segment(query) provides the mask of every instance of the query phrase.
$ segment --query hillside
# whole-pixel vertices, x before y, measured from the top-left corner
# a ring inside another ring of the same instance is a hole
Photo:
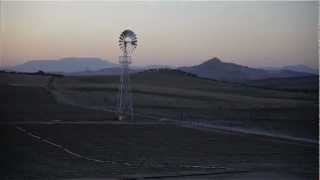
[[[269,70],[289,70],[298,72],[302,72],[306,73],[315,74],[315,75],[319,74],[319,73],[318,69],[309,67],[305,65],[299,64],[297,65],[290,65],[277,67],[269,66],[265,67],[261,67],[262,69]]]
[[[319,89],[319,76],[308,76],[304,77],[299,77],[279,78],[272,78],[257,80],[251,80],[244,83],[253,86],[266,88],[275,89],[285,90],[298,91],[313,91],[317,92]]]
[[[318,94],[314,92],[293,92],[252,87],[237,83],[224,82],[202,78],[177,70],[151,70],[131,75],[132,83],[134,110],[134,122],[116,121],[116,114],[100,110],[115,110],[118,90],[119,76],[71,76],[51,77],[32,74],[1,74],[0,80],[5,81],[0,88],[2,102],[0,108],[3,115],[1,121],[1,133],[2,159],[6,165],[0,172],[6,179],[25,179],[21,172],[27,172],[28,178],[35,179],[42,177],[53,179],[65,178],[94,177],[118,176],[125,174],[167,173],[172,172],[181,175],[182,172],[195,173],[211,172],[224,174],[233,169],[255,169],[259,168],[265,172],[275,171],[291,173],[293,169],[313,180],[316,176],[317,164],[317,144],[304,144],[261,136],[212,129],[190,128],[166,121],[169,117],[178,120],[181,124],[189,122],[196,123],[202,122],[219,126],[257,130],[263,132],[318,140]],[[26,123],[15,126],[9,125],[13,120]],[[88,109],[88,107],[94,108],[99,110]],[[77,105],[70,105],[64,102]]]
[[[297,72],[289,70],[276,70],[272,71],[249,67],[240,65],[233,63],[228,63],[224,62],[217,58],[213,58],[208,60],[201,64],[189,67],[184,67],[178,68],[184,71],[195,74],[201,77],[219,80],[234,82],[242,82],[246,80],[260,79],[276,77],[289,77],[304,76],[311,75],[307,73]]]
[[[99,70],[93,71],[82,71],[70,73],[69,73],[65,75],[78,76],[99,76],[108,75],[106,76],[113,75],[120,75],[122,71],[121,67],[112,67],[108,68],[104,68]],[[135,69],[129,69],[129,72],[130,74],[135,73],[142,71],[143,70]]]
[[[63,76],[51,75],[50,74],[42,75],[31,73],[24,74],[22,73],[8,73],[2,72],[0,75],[0,97],[2,100],[0,104],[1,119],[0,123],[12,122],[15,121],[19,122],[42,121],[48,122],[58,120],[85,120],[89,119],[98,121],[105,120],[115,120],[116,117],[114,113],[82,108],[77,106],[62,103],[57,101],[57,99],[53,93],[49,91],[48,84],[54,79],[64,78]]]
[[[316,129],[318,109],[318,93],[315,91],[306,92],[302,91],[287,91],[254,87],[236,83],[223,82],[209,79],[205,79],[176,70],[164,70],[160,71],[148,71],[135,74],[131,77],[134,107],[135,112],[143,113],[161,117],[168,117],[181,119],[181,116],[188,119],[207,120],[215,123],[241,126],[245,125],[252,128],[260,128],[269,130],[270,125],[275,132],[283,133],[288,133],[297,136],[316,137]],[[95,107],[111,109],[116,109],[119,80],[119,76],[70,76],[50,78],[45,76],[29,75],[13,75],[3,76],[2,80],[9,81],[16,86],[36,86],[38,82],[43,86],[47,86],[51,80],[50,91],[56,98],[72,104],[77,104],[87,107]],[[18,94],[24,94],[24,92],[33,92],[31,87],[26,88],[11,87],[11,91],[4,87],[2,94],[4,98],[9,96],[5,93],[14,92]],[[23,109],[35,109],[26,102],[33,100],[27,100],[23,103],[19,103],[16,97],[17,102],[14,101],[7,109],[11,109],[16,104],[21,104],[17,106],[19,113]],[[40,108],[50,109],[51,106],[42,105],[35,102],[36,106]],[[38,92],[45,91],[39,89],[32,94],[26,96],[36,98]],[[42,116],[42,112],[36,112]],[[42,110],[43,113],[48,110]],[[288,124],[291,126],[288,130]],[[8,111],[14,113],[14,111]]]
[[[316,130],[318,106],[318,94],[315,92],[294,92],[252,87],[237,83],[231,83],[201,78],[187,74],[183,74],[179,71],[148,71],[140,73],[134,74],[131,78],[133,94],[134,110],[136,112],[153,115],[160,117],[168,117],[180,119],[183,117],[189,119],[205,120],[224,125],[243,126],[270,131],[270,126],[275,131],[279,133],[286,133],[297,136],[308,137],[316,137]],[[56,90],[62,97],[78,104],[115,109],[117,102],[119,76],[76,76],[56,79],[54,83]]]

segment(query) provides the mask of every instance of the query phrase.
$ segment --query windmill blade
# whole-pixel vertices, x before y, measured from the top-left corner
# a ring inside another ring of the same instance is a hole
[[[136,34],[132,31],[128,29],[127,29],[123,31],[120,35],[118,43],[119,43],[119,46],[122,51],[133,52],[134,50],[137,46],[137,39]],[[128,40],[129,39],[131,40]]]

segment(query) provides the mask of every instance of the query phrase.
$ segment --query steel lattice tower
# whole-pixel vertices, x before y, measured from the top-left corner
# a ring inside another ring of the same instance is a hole
[[[119,44],[120,48],[123,52],[123,55],[119,57],[119,62],[121,66],[120,84],[119,87],[118,103],[117,105],[119,116],[119,120],[127,119],[129,116],[132,121],[133,119],[133,106],[131,90],[130,85],[130,81],[129,66],[131,63],[131,57],[130,55],[136,47],[137,45],[137,39],[135,34],[130,30],[126,30],[121,33],[119,40]]]

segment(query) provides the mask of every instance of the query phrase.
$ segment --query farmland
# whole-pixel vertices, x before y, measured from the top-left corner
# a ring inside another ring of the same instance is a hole
[[[60,149],[44,143],[40,140],[29,137],[11,127],[2,126],[2,163],[6,163],[6,169],[2,169],[4,176],[13,179],[21,176],[27,179],[46,177],[50,178],[105,177],[115,177],[125,174],[145,174],[189,171],[194,172],[211,172],[215,170],[208,167],[227,168],[223,171],[237,170],[253,172],[273,172],[289,174],[294,174],[302,179],[316,178],[317,165],[316,154],[317,149],[312,147],[287,144],[262,138],[242,135],[211,133],[168,125],[142,125],[138,126],[130,125],[26,125],[22,127],[35,134],[58,143],[75,152],[92,158],[115,161],[115,164],[94,162],[71,156]]]
[[[261,128],[287,134],[312,138],[317,138],[318,100],[318,93],[314,91],[310,92],[297,92],[274,90],[252,87],[234,83],[230,83],[193,77],[169,71],[170,72],[146,72],[137,74],[132,77],[133,87],[133,98],[135,111],[160,117],[168,117],[179,119],[183,116],[184,119],[199,120],[208,120],[215,123],[239,124],[253,127],[254,128]],[[54,85],[57,98],[63,100],[82,105],[110,108],[114,108],[116,103],[117,94],[118,76],[85,76],[83,77],[70,77],[60,78],[54,81]]]
[[[135,117],[135,123],[116,121],[116,115],[113,111],[116,103],[118,76],[57,77],[52,81],[50,77],[29,75],[14,75],[0,76],[1,84],[1,98],[5,100],[1,105],[2,116],[1,123],[1,145],[2,149],[1,160],[1,176],[7,179],[38,179],[83,178],[116,178],[136,176],[141,177],[154,174],[163,176],[169,174],[208,174],[204,177],[217,177],[221,175],[226,179],[232,179],[241,175],[248,177],[261,175],[283,179],[315,179],[317,175],[317,155],[318,149],[317,144],[301,143],[262,136],[215,130],[206,130],[182,127],[178,124],[159,120],[165,118],[171,118],[181,121],[200,121],[227,126],[247,128],[271,128],[272,132],[277,132],[298,137],[317,139],[317,94],[310,92],[292,92],[250,87],[239,84],[216,81],[178,74],[174,72],[147,72],[133,75],[133,93],[135,112],[143,114]],[[142,115],[151,115],[156,118],[150,119]]]

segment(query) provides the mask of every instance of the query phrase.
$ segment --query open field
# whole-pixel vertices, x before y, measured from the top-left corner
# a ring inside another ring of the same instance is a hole
[[[287,174],[298,179],[315,179],[317,175],[317,146],[308,146],[289,144],[259,137],[209,132],[178,127],[171,125],[56,125],[24,125],[23,128],[35,135],[56,143],[72,151],[91,158],[113,161],[113,164],[88,161],[68,154],[60,148],[55,147],[40,140],[29,136],[11,126],[1,126],[1,133],[2,161],[5,165],[1,170],[2,176],[11,179],[20,178],[32,179],[44,177],[51,178],[67,178],[88,177],[92,178],[111,177],[126,174],[142,174],[180,172],[206,172],[238,170],[254,173],[258,172]]]
[[[90,118],[90,120],[115,120],[116,118],[114,113],[103,112],[99,111],[86,109],[77,107],[70,105],[59,104],[54,98],[46,89],[42,87],[22,86],[1,86],[0,95],[2,102],[0,106],[2,114],[1,118],[3,122],[18,121],[42,121],[65,120],[77,120],[86,119]]]
[[[167,72],[146,72],[136,74],[132,76],[134,108],[135,112],[152,115],[161,118],[172,118],[182,120],[206,121],[219,125],[234,126],[254,129],[293,136],[314,139],[318,138],[318,93],[314,91],[306,92],[296,92],[280,90],[274,90],[252,87],[234,83],[221,82],[189,76],[172,71]],[[117,98],[118,76],[104,76],[60,77],[50,78],[46,76],[24,75],[10,75],[0,76],[1,82],[14,85],[9,87],[5,85],[1,90],[1,95],[5,102],[2,106],[5,116],[15,120],[33,120],[37,118],[49,120],[55,119],[68,120],[79,116],[78,120],[90,118],[94,120],[116,120],[115,113],[99,112],[91,108],[114,110]],[[38,111],[29,110],[35,107]]]
[[[143,113],[155,115],[159,117],[168,117],[178,119],[210,120],[215,123],[220,123],[232,125],[237,125],[274,131],[278,133],[284,133],[296,136],[301,136],[311,138],[317,138],[318,116],[318,94],[316,91],[306,92],[296,92],[280,90],[274,90],[252,87],[234,83],[229,83],[204,79],[180,74],[176,72],[146,72],[136,74],[132,76],[133,88],[133,95],[135,111]],[[118,76],[90,76],[88,77],[73,77],[57,78],[53,83],[55,88],[51,91],[56,94],[57,99],[59,99],[88,106],[93,106],[110,108],[114,108],[116,103],[117,94]]]
[[[247,84],[254,86],[260,87],[281,89],[285,90],[296,91],[318,91],[319,87],[319,78],[318,74],[313,76],[300,77],[280,78],[272,78],[260,80],[252,80],[247,82]]]
[[[5,100],[1,105],[2,116],[1,121],[1,176],[5,179],[28,179],[93,178],[119,178],[125,175],[148,176],[156,174],[163,176],[171,173],[177,179],[182,178],[181,174],[207,174],[203,177],[210,179],[257,179],[261,176],[276,179],[316,179],[318,175],[318,144],[295,143],[274,138],[237,133],[232,133],[221,130],[207,130],[187,128],[165,121],[160,122],[143,117],[136,116],[135,121],[140,122],[149,121],[153,123],[105,123],[116,122],[116,113],[101,110],[101,108],[112,109],[115,103],[118,78],[114,76],[100,77],[57,77],[49,86],[50,78],[43,76],[15,75],[8,77],[1,76],[1,98]],[[318,123],[318,108],[317,93],[294,92],[271,90],[209,80],[175,74],[150,73],[152,74],[142,74],[133,75],[133,87],[135,111],[153,115],[157,119],[169,117],[185,121],[190,120],[211,122],[215,124],[233,127],[254,128],[268,128],[272,131],[302,137],[317,139]],[[17,122],[21,125],[3,125],[7,122]],[[52,124],[41,124],[36,122],[52,122]],[[32,124],[23,124],[23,122],[32,122]]]

